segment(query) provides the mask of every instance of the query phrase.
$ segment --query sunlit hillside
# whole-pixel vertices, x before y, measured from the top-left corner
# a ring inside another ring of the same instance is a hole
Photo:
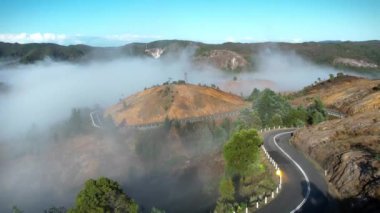
[[[162,122],[167,118],[171,120],[197,117],[236,111],[248,105],[241,97],[228,93],[222,91],[216,88],[187,84],[168,84],[147,89],[131,96],[123,100],[106,110],[105,114],[106,116],[111,115],[116,125],[118,125],[124,122],[128,125],[145,124],[157,122]]]

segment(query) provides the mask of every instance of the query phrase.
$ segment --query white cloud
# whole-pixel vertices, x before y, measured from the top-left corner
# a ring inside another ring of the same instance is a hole
[[[19,33],[17,34],[0,34],[0,41],[14,43],[46,43],[50,42],[62,44],[68,37],[64,34],[44,33],[34,33],[30,34],[26,33]]]
[[[60,34],[50,33],[18,33],[12,34],[8,33],[2,34],[0,32],[0,41],[4,42],[15,43],[55,43],[64,45],[77,44],[85,44],[99,46],[114,46],[123,45],[127,43],[134,42],[144,42],[161,39],[162,37],[158,35],[149,35],[127,34],[118,34],[99,36],[73,35]]]

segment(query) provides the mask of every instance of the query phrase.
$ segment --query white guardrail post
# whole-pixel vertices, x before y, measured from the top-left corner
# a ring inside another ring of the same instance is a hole
[[[269,154],[264,145],[263,144],[262,148],[266,157],[271,164],[272,164],[275,169],[277,177],[278,175],[279,177],[279,183],[274,192],[273,190],[269,196],[272,201],[274,199],[276,195],[278,195],[282,187],[282,175],[277,163],[275,161]],[[264,129],[260,129],[260,133],[264,133],[271,130],[281,129],[281,128],[280,124],[276,129],[276,126],[270,127],[265,127]],[[263,197],[260,198],[262,199],[264,196],[264,200],[261,200],[261,203],[263,201],[264,201],[264,205],[268,203],[268,195],[264,193]],[[260,201],[258,199],[256,202],[256,208],[257,210],[260,206]],[[246,208],[246,213],[248,213],[248,208]],[[283,126],[282,128],[288,128],[284,126]]]

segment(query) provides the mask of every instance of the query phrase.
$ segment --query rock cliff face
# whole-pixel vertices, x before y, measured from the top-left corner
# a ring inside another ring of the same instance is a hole
[[[379,159],[380,155],[380,113],[377,111],[357,114],[351,117],[323,122],[315,126],[297,130],[292,141],[294,145],[317,162],[323,169],[327,170],[327,179],[335,188],[339,194],[341,200],[349,201],[350,211],[372,212],[373,208],[380,209],[380,163]]]
[[[220,69],[224,70],[235,71],[239,71],[247,69],[249,65],[248,61],[242,56],[237,53],[233,51],[227,50],[211,50],[211,51],[204,53],[200,56],[196,56],[194,60],[198,63],[205,63],[210,64]]]
[[[370,197],[379,198],[380,194],[380,186],[378,170],[379,170],[379,161],[374,159],[372,155],[367,152],[358,150],[356,151],[349,151],[336,156],[332,159],[331,164],[328,168],[328,173],[329,181],[333,183],[338,191],[340,192],[342,198],[361,197],[359,198]]]
[[[145,50],[145,54],[146,54],[156,59],[160,58],[161,56],[165,51],[165,49],[161,48],[150,48],[152,49],[147,49]]]

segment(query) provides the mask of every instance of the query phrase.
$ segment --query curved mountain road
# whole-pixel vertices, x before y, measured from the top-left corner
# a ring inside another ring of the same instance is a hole
[[[312,163],[304,157],[304,155],[294,148],[289,142],[293,129],[288,129],[284,130],[277,130],[264,133],[264,145],[270,155],[277,163],[282,173],[282,187],[280,192],[274,200],[261,208],[258,212],[262,213],[291,212],[338,212],[337,203],[328,195],[328,186],[320,171],[318,171]]]

